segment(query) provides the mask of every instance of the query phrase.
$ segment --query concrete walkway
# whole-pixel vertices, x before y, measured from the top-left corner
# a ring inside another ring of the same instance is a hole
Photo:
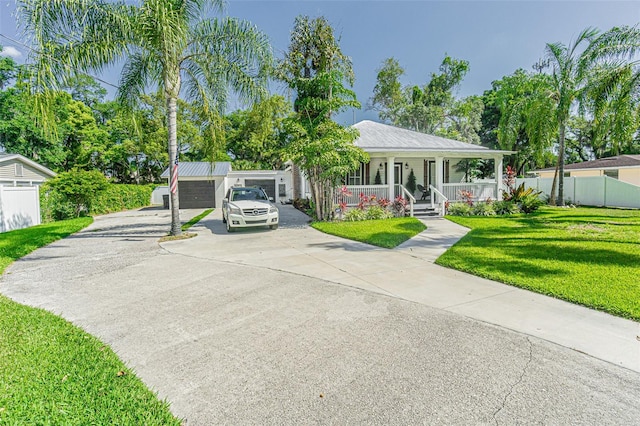
[[[427,230],[393,250],[384,249],[324,234],[306,226],[307,217],[290,206],[281,206],[282,231],[248,230],[228,234],[220,221],[221,213],[216,211],[194,228],[200,235],[197,239],[162,244],[167,251],[194,257],[254,266],[312,277],[383,294],[437,308],[541,338],[632,370],[640,372],[640,323],[624,319],[542,295],[439,266],[432,262],[467,233],[468,229],[442,218],[424,218]]]

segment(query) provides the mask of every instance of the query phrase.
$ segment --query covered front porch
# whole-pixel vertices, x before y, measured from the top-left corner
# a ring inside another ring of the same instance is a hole
[[[462,200],[468,197],[475,201],[491,199],[498,200],[502,198],[502,154],[480,155],[467,155],[423,157],[414,153],[383,156],[370,153],[370,163],[362,164],[360,168],[347,176],[346,183],[350,196],[340,195],[342,201],[350,205],[358,205],[361,195],[393,200],[398,197],[404,198],[412,204],[429,204],[432,208],[441,210],[445,202]],[[474,179],[470,176],[468,163],[472,160],[483,160],[485,168],[490,165],[492,169],[491,174],[481,179]],[[411,173],[415,178],[415,191],[408,190]]]

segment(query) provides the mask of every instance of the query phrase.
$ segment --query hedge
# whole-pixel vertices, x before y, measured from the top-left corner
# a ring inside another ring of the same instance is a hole
[[[105,191],[98,194],[92,202],[90,214],[103,214],[138,208],[150,205],[151,197],[154,185],[110,184]]]
[[[145,185],[111,184],[107,185],[106,189],[95,194],[91,199],[91,208],[89,212],[84,211],[83,215],[96,215],[138,208],[150,205],[151,195],[154,185]],[[73,204],[61,194],[43,186],[40,197],[42,222],[48,222],[76,217],[76,213]]]

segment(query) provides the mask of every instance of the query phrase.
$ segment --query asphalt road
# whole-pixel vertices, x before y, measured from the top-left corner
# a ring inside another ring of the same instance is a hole
[[[42,307],[65,317],[109,344],[146,384],[170,401],[173,412],[188,425],[233,424],[562,424],[640,424],[640,374],[551,343],[437,309],[386,295],[268,268],[172,253],[159,246],[157,240],[168,228],[168,212],[154,209],[98,217],[89,229],[34,252],[8,269],[0,282],[0,292],[21,303]],[[260,245],[260,236],[269,231],[249,231],[227,237],[254,235],[253,245]],[[204,234],[212,230],[199,226],[197,232]],[[304,227],[302,223],[289,223],[289,227]],[[286,225],[274,232],[289,232]]]

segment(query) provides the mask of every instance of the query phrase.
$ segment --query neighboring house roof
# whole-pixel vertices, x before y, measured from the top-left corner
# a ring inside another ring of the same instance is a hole
[[[231,162],[217,162],[213,163],[207,162],[180,162],[178,168],[178,177],[199,177],[222,176],[226,176],[231,170]],[[168,168],[162,173],[161,178],[169,178],[169,170]]]
[[[0,163],[6,162],[12,160],[17,160],[22,162],[28,165],[50,177],[55,177],[57,174],[51,170],[44,166],[30,159],[19,154],[0,153]]]
[[[578,163],[568,164],[564,166],[564,170],[575,170],[598,169],[610,169],[634,167],[640,167],[640,155],[620,155],[618,156],[610,157]],[[555,171],[555,167],[538,170],[534,172],[549,171]]]
[[[360,135],[354,144],[367,152],[404,152],[408,151],[423,152],[447,152],[493,154],[508,154],[512,151],[504,151],[494,150],[481,146],[405,129],[385,124],[375,122],[367,120],[364,120],[352,126],[360,131]]]

